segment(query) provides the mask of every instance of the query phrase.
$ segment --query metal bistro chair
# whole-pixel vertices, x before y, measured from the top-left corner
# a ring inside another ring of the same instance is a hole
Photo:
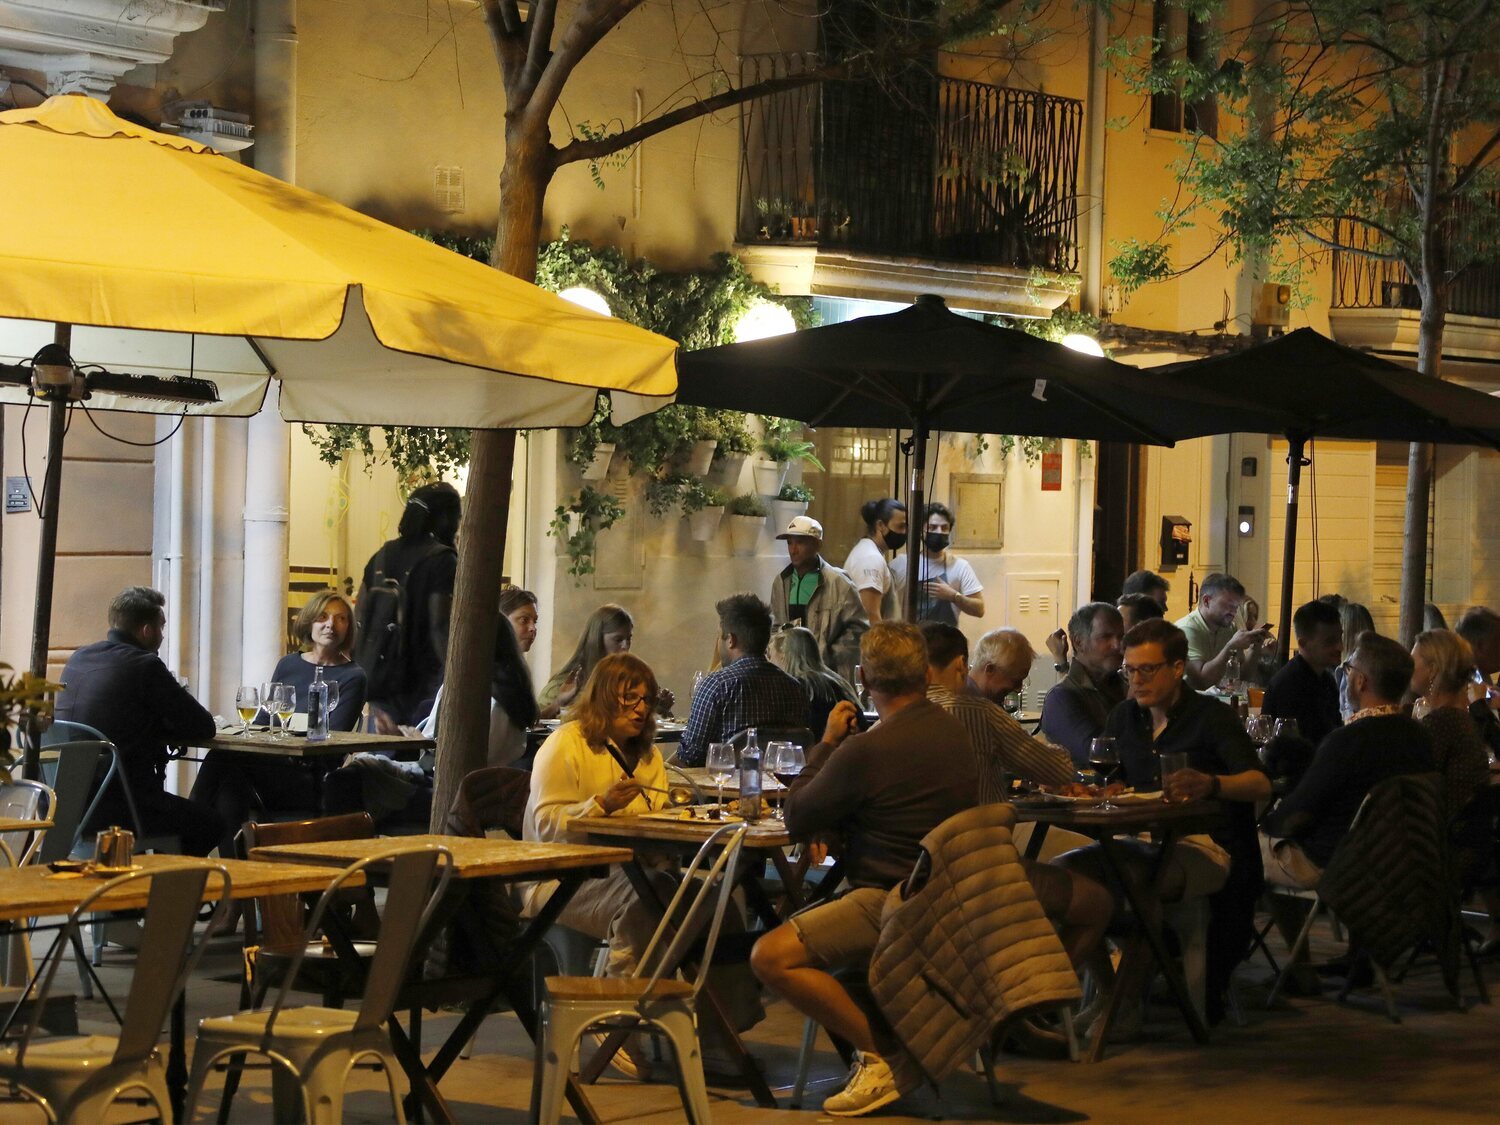
[[[316,937],[324,917],[350,877],[374,865],[390,863],[389,888],[376,947],[359,1011],[319,1007],[284,1008],[287,995],[296,979],[306,945],[294,956],[271,1008],[200,1020],[185,1114],[191,1118],[209,1072],[223,1059],[252,1052],[265,1056],[287,1073],[295,1087],[280,1073],[273,1080],[274,1114],[277,1121],[297,1119],[299,1106],[289,1102],[294,1088],[300,1087],[301,1107],[311,1125],[340,1121],[347,1073],[357,1059],[375,1055],[386,1070],[396,1121],[405,1123],[397,1076],[401,1068],[391,1048],[385,1024],[391,1016],[417,942],[426,929],[453,872],[453,853],[442,847],[396,845],[358,861],[338,874],[321,896],[309,920],[306,937],[309,942]],[[434,888],[434,873],[442,867]]]
[[[113,768],[100,782],[81,825],[85,829],[95,809],[112,784],[118,785],[128,811],[129,827],[136,835],[135,849],[138,853],[153,852],[181,855],[182,847],[180,838],[171,834],[148,835],[145,831],[128,777],[119,760],[119,751],[108,737],[96,729],[85,724],[68,720],[54,720],[42,737],[42,748],[49,749],[68,742],[85,741],[98,741],[106,744],[113,759]]]
[[[231,878],[224,866],[200,862],[134,872],[109,881],[92,890],[69,914],[65,929],[0,1030],[5,1034],[29,997],[34,1000],[31,1017],[19,1044],[0,1047],[0,1078],[38,1102],[51,1122],[104,1121],[111,1104],[127,1091],[140,1090],[152,1101],[162,1122],[173,1119],[164,1064],[156,1048],[166,1017],[204,952],[205,942],[193,943],[193,931],[210,873],[222,880],[214,917],[222,915],[231,896]],[[59,964],[69,951],[84,917],[100,898],[136,880],[150,880],[143,939],[155,955],[138,961],[118,1037],[98,1035],[35,1039]]]
[[[726,908],[734,888],[734,870],[749,826],[743,823],[722,826],[707,839],[690,864],[631,978],[547,977],[540,1018],[543,1031],[537,1043],[537,1068],[540,1087],[540,1121],[549,1125],[560,1120],[574,1053],[585,1032],[605,1022],[618,1027],[650,1026],[662,1032],[671,1042],[679,1074],[679,1088],[689,1122],[704,1125],[711,1119],[697,1030],[696,998],[706,979]],[[666,966],[677,964],[684,951],[695,943],[698,922],[717,882],[717,902],[702,951],[696,981],[663,979]],[[708,867],[692,901],[673,932],[678,908],[715,849],[723,849]],[[652,971],[653,954],[665,947]]]
[[[56,802],[55,794],[48,786],[33,780],[19,780],[0,786],[0,816],[22,820],[47,821]],[[15,984],[29,979],[32,971],[29,943],[23,936],[8,935],[0,938],[0,969],[5,984]],[[22,867],[34,858],[46,835],[46,827],[0,834],[0,855],[10,867]]]

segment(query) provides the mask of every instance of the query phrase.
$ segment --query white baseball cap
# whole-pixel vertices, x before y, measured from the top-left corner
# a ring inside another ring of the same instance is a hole
[[[811,537],[821,542],[823,538],[823,528],[820,522],[810,517],[803,515],[799,515],[791,520],[784,531],[775,537],[781,541],[792,537]]]

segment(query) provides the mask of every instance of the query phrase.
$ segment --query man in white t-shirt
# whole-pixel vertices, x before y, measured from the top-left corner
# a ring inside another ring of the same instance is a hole
[[[862,506],[861,514],[868,532],[852,548],[842,568],[855,588],[871,624],[884,620],[901,620],[902,605],[890,566],[886,560],[886,551],[900,551],[907,542],[907,512],[903,502],[892,498],[869,500]]]
[[[983,588],[969,563],[948,550],[953,524],[952,512],[944,505],[933,501],[924,510],[924,524],[919,573],[924,588],[918,593],[918,621],[935,621],[957,626],[960,614],[982,617],[984,612]],[[901,555],[891,566],[899,594],[904,596],[908,566],[907,555]]]

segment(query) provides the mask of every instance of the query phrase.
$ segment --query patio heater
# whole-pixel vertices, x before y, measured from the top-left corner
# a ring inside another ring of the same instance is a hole
[[[0,383],[26,386],[33,397],[48,404],[47,462],[38,507],[40,532],[30,671],[36,677],[45,678],[50,640],[50,623],[53,599],[64,438],[69,406],[88,399],[96,392],[193,404],[219,402],[217,387],[213,382],[195,377],[167,377],[113,372],[97,368],[79,368],[70,353],[72,325],[56,324],[53,342],[42,347],[27,364],[0,364]],[[32,729],[27,742],[23,776],[34,779],[39,776],[39,730]]]

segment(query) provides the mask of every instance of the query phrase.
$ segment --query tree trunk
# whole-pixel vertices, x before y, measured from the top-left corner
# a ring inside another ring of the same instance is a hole
[[[1427,594],[1426,566],[1428,546],[1429,502],[1433,478],[1434,446],[1426,443],[1411,443],[1409,450],[1408,475],[1400,595],[1399,638],[1403,646],[1410,648],[1421,629]],[[1418,371],[1424,375],[1439,379],[1448,294],[1445,285],[1424,283],[1421,287],[1422,305],[1419,324]]]
[[[463,777],[486,764],[493,655],[499,618],[498,599],[506,539],[516,438],[515,430],[475,431],[458,544],[459,553],[446,662],[443,706],[438,738],[435,785],[430,821],[431,830],[440,833]],[[536,136],[527,136],[522,114],[507,115],[506,161],[501,178],[500,217],[492,266],[529,281],[534,281],[540,233],[542,205],[551,172],[545,118]]]

